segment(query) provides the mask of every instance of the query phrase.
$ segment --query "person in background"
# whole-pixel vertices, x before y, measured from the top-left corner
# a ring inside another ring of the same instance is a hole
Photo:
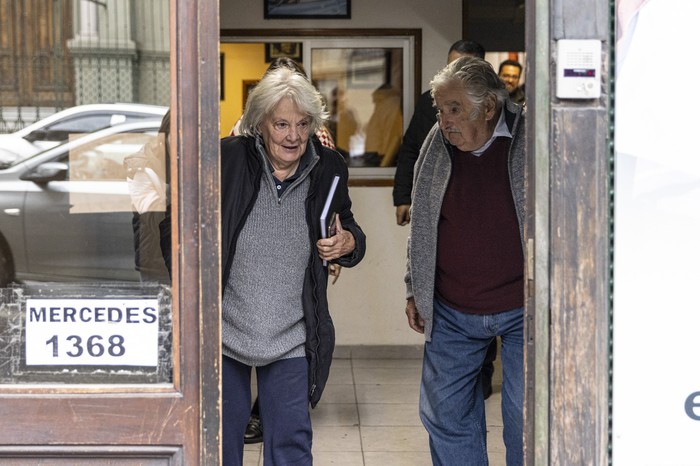
[[[360,127],[355,110],[349,104],[344,90],[335,86],[331,93],[331,113],[328,124],[330,131],[334,136],[338,151],[348,160],[350,156],[350,145],[351,137],[359,131]]]
[[[389,84],[384,84],[371,93],[374,109],[366,126],[365,157],[367,165],[384,167],[393,166],[394,162],[401,140],[403,122],[401,108],[401,92]]]
[[[410,212],[414,170],[414,166],[419,154],[420,149],[428,133],[436,123],[437,119],[431,91],[429,90],[421,95],[399,150],[393,190],[393,200],[396,207],[396,223],[402,227],[410,223],[411,216]],[[468,56],[485,58],[485,49],[479,43],[468,40],[459,40],[451,45],[448,51],[447,64],[461,57]],[[495,340],[489,347],[480,376],[485,399],[489,397],[493,391],[492,379],[495,370],[494,363],[497,357],[498,348]]]
[[[503,81],[508,92],[511,101],[521,105],[525,103],[525,92],[523,87],[519,85],[522,71],[522,65],[518,62],[514,60],[504,60],[499,66],[499,78]]]
[[[488,62],[479,58],[464,57],[452,62],[437,74],[431,82],[431,90],[438,113],[438,122],[426,139],[415,167],[416,174],[412,200],[412,217],[408,245],[406,314],[410,328],[425,335],[425,340],[419,409],[421,419],[428,433],[433,464],[439,466],[484,466],[488,465],[484,398],[478,379],[487,349],[497,335],[501,338],[503,370],[502,404],[503,434],[508,466],[523,465],[524,334],[524,239],[525,118],[521,106],[511,103],[503,83]]]
[[[170,248],[164,245],[163,240],[170,235],[169,211],[170,207],[169,190],[170,179],[169,164],[170,110],[168,110],[163,118],[156,138],[144,146],[139,152],[125,157],[123,163],[127,176],[127,184],[132,201],[133,212],[132,223],[134,238],[135,265],[143,282],[155,282],[168,285],[172,282],[170,277],[171,255]]]
[[[421,94],[408,127],[404,135],[397,157],[397,166],[394,179],[393,196],[393,201],[396,208],[396,221],[399,226],[409,225],[410,219],[411,194],[413,183],[414,166],[421,147],[428,133],[437,121],[433,100],[429,90]],[[484,47],[476,42],[468,40],[459,40],[451,45],[448,51],[447,63],[464,56],[485,57]]]
[[[221,145],[222,345],[222,422],[223,466],[242,465],[244,434],[250,415],[252,367],[256,369],[261,418],[263,425],[264,464],[312,465],[312,430],[309,409],[318,403],[328,378],[334,345],[334,330],[328,307],[327,290],[328,272],[324,260],[351,268],[361,261],[365,252],[365,236],[353,216],[348,188],[348,168],[340,154],[323,146],[313,135],[327,117],[322,97],[307,78],[288,68],[280,68],[265,75],[249,95],[240,127],[241,136],[223,138]],[[320,215],[335,175],[341,177],[336,191],[341,207],[336,222],[336,235],[321,239]]]

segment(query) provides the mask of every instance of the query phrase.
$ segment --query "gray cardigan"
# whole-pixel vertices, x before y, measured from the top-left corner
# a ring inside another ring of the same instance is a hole
[[[406,298],[415,298],[417,310],[425,322],[425,341],[431,341],[438,227],[443,198],[451,175],[452,163],[452,147],[444,139],[437,123],[432,128],[423,145],[415,167],[411,212],[411,227],[407,245],[407,268],[405,279],[407,290]],[[520,106],[507,101],[505,108],[506,123],[513,137],[509,151],[508,161],[510,182],[520,228],[521,240],[524,249],[524,236],[523,232],[524,220],[525,136],[525,119]]]

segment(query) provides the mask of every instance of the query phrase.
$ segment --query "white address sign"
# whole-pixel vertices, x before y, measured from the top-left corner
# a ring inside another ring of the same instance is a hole
[[[158,366],[158,299],[26,299],[26,362],[27,366],[40,365],[109,365],[132,366]]]

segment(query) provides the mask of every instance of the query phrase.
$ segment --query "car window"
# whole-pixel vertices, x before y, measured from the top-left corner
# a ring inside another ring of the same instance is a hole
[[[98,114],[82,115],[62,120],[46,127],[47,134],[45,140],[56,141],[62,141],[67,140],[70,134],[77,134],[93,132],[110,126],[110,122],[112,117],[111,113],[107,114]]]
[[[123,114],[117,115],[122,118],[124,123],[135,122],[146,120],[151,120],[156,119],[162,117],[160,115],[140,114],[136,114],[125,113]],[[113,123],[114,125],[114,120]]]

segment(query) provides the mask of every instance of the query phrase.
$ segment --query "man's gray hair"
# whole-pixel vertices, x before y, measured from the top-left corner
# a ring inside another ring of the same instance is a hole
[[[279,68],[266,74],[253,89],[249,95],[246,103],[240,127],[242,135],[251,136],[261,133],[261,126],[265,119],[270,116],[282,99],[289,97],[302,113],[307,114],[310,120],[310,133],[314,134],[324,123],[328,116],[322,96],[306,77],[288,68]]]
[[[474,119],[484,112],[484,103],[489,96],[494,96],[496,100],[496,109],[500,110],[509,96],[504,84],[498,76],[490,63],[480,58],[465,56],[453,61],[438,72],[430,83],[431,87],[431,95],[434,99],[436,91],[454,82],[458,82],[465,89],[465,94],[475,108],[469,116],[470,119]]]

